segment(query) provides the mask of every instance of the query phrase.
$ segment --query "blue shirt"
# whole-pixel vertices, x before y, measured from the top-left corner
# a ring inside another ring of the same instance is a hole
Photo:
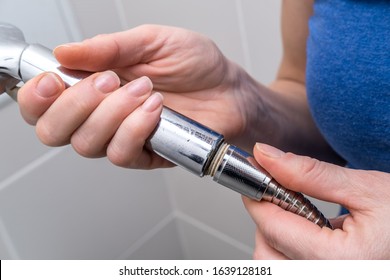
[[[306,76],[308,100],[312,115],[322,134],[335,151],[343,157],[352,168],[390,172],[390,1],[368,0],[316,0],[314,6],[314,13],[309,22],[309,35],[307,43],[307,71]]]

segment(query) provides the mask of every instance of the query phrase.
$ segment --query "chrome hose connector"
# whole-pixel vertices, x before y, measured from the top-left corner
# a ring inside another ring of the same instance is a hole
[[[275,181],[255,160],[252,155],[232,145],[224,143],[216,154],[209,168],[209,175],[212,176],[214,181],[246,196],[258,201],[265,200],[275,204],[286,210],[299,215],[322,227],[325,226],[331,228],[329,221],[324,216],[311,202],[300,193],[294,192],[285,188]]]
[[[207,169],[219,147],[223,143],[224,139],[222,135],[191,119],[165,106],[162,111],[160,120],[157,126],[146,143],[147,147],[166,159],[187,170],[198,176],[203,177],[207,171]]]

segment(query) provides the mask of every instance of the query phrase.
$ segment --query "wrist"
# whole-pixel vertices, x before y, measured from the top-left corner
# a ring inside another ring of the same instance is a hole
[[[241,67],[233,63],[229,72],[230,76],[233,94],[238,114],[236,117],[240,118],[241,127],[237,129],[235,134],[228,139],[231,143],[239,146],[248,151],[252,151],[254,144],[259,141],[264,141],[271,138],[271,134],[276,130],[270,129],[266,129],[268,121],[272,116],[272,112],[269,112],[271,107],[266,104],[264,97],[270,90],[258,82],[253,78]]]

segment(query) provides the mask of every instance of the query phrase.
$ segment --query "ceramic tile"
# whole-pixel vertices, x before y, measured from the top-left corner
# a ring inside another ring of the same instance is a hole
[[[254,245],[254,225],[251,219],[245,209],[241,199],[241,195],[212,181],[210,177],[199,178],[188,172],[179,168],[164,171],[165,177],[171,191],[176,209],[202,222],[251,247]]]
[[[81,32],[84,38],[88,38],[98,34],[106,33],[110,33],[121,30],[121,24],[116,7],[112,0],[86,0],[82,1],[76,0],[69,0],[70,5],[73,10],[74,15],[76,19],[81,30]]]
[[[27,42],[32,43],[39,43],[50,48],[52,48],[61,43],[68,41],[68,34],[57,5],[57,1],[47,0],[36,0],[32,1],[24,0],[2,0],[0,4],[0,15],[1,21],[13,24],[23,31]]]
[[[0,239],[0,259],[3,260],[7,260],[11,259],[11,256],[9,254],[5,243]]]
[[[174,219],[157,233],[141,247],[132,254],[128,259],[154,260],[177,260],[184,259],[184,254],[180,238],[178,231],[177,223],[176,219]]]
[[[16,103],[12,103],[6,106],[0,107],[0,129],[1,133],[0,142],[0,183],[12,174],[16,173],[26,165],[28,164],[45,153],[49,151],[49,148],[40,143],[35,134],[34,128],[25,123],[21,117]]]
[[[267,0],[261,1],[241,0],[243,19],[245,27],[245,37],[247,41],[248,51],[249,51],[251,74],[260,81],[267,84],[275,79],[281,58],[282,52],[280,22],[280,12],[281,0]]]
[[[65,150],[33,172],[25,176],[2,191],[0,199],[0,211],[5,225],[21,258],[75,259],[110,259],[118,256],[171,211],[166,189],[159,171],[133,171],[113,166],[103,159],[91,160],[81,158],[69,149]]]
[[[127,27],[133,27],[143,24],[159,24],[177,26],[193,30],[206,35],[213,39],[222,50],[226,56],[240,64],[244,62],[239,28],[235,1],[217,0],[212,1],[204,0],[186,0],[188,1],[177,0],[153,1],[155,0],[132,1],[122,0],[125,15],[127,19]]]
[[[183,220],[179,223],[179,227],[182,235],[182,238],[186,247],[185,252],[187,253],[186,257],[187,259],[202,260],[227,260],[231,259],[236,260],[242,259],[244,260],[248,260],[252,259],[252,254],[242,250],[234,246],[230,243],[223,239],[204,231],[193,225]]]

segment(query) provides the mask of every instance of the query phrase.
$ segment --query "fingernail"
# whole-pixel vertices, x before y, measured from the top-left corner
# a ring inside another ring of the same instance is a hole
[[[136,79],[126,85],[125,88],[126,91],[133,96],[142,96],[147,93],[149,93],[152,91],[153,87],[153,85],[151,81],[148,77],[143,77]]]
[[[83,44],[80,42],[72,42],[68,43],[62,44],[56,47],[55,49],[64,47],[67,48],[80,46]]]
[[[101,92],[104,93],[109,93],[115,90],[119,87],[120,83],[119,76],[118,78],[117,74],[112,71],[108,71],[100,73],[96,78],[95,78],[93,82],[96,89]]]
[[[82,43],[76,42],[72,43],[69,43],[60,45],[54,48],[53,52],[54,54],[58,52],[59,49],[64,49],[77,47],[82,45]]]
[[[284,152],[272,146],[266,144],[258,143],[256,145],[256,149],[262,153],[264,155],[268,157],[275,158],[279,158],[284,155]]]
[[[49,98],[54,96],[58,93],[62,86],[61,82],[55,74],[51,73],[47,73],[42,76],[42,77],[38,82],[36,90],[38,95],[44,98]]]
[[[156,109],[160,107],[163,101],[163,97],[161,93],[157,92],[155,92],[143,103],[142,108],[144,111],[148,112],[152,112],[156,110]]]

